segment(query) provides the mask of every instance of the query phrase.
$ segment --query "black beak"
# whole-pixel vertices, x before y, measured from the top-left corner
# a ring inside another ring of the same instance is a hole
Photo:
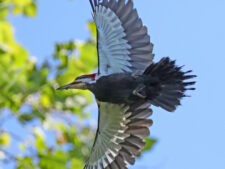
[[[57,90],[65,90],[66,88],[66,90],[71,88],[72,85],[73,87],[73,83],[69,83],[71,84],[68,84],[64,86],[57,88]]]

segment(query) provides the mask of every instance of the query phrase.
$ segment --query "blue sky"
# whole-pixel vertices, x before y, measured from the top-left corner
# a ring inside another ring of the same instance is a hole
[[[169,113],[157,108],[153,107],[154,113],[152,117],[154,121],[154,125],[151,129],[151,136],[159,141],[151,153],[145,153],[132,169],[138,169],[142,168],[149,169],[225,169],[225,109],[224,104],[225,89],[224,91],[225,81],[224,69],[225,57],[225,0],[190,0],[186,1],[174,0],[155,1],[151,0],[133,0],[140,16],[147,27],[151,36],[151,40],[154,44],[155,61],[158,61],[161,57],[168,56],[177,60],[177,64],[181,65],[186,64],[185,69],[193,69],[195,74],[198,76],[196,86],[197,90],[189,93],[193,97],[182,100],[182,106],[178,108],[175,113]],[[50,0],[46,1],[39,1],[38,17],[32,19],[24,18],[20,16],[15,17],[13,16],[8,17],[15,27],[15,33],[17,40],[27,48],[31,56],[37,56],[39,60],[43,60],[54,53],[54,42],[66,42],[72,39],[78,39],[85,40],[89,35],[86,26],[87,21],[91,20],[91,9],[87,0],[76,0],[72,1],[64,0]]]

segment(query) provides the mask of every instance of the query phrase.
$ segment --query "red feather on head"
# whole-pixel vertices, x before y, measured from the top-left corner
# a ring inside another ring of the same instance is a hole
[[[96,73],[92,74],[84,75],[82,76],[87,76],[93,78],[97,77],[96,76]]]

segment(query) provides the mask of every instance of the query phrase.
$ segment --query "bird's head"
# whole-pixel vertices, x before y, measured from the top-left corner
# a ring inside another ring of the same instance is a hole
[[[90,74],[88,75],[82,75],[76,78],[73,82],[59,88],[56,90],[71,89],[79,89],[86,90],[89,84],[94,83],[96,78],[96,74]]]

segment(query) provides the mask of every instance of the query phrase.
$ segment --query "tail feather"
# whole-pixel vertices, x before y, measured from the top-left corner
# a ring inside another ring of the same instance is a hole
[[[197,76],[188,74],[193,72],[191,70],[184,72],[182,70],[183,66],[179,67],[175,65],[175,61],[171,61],[168,57],[162,59],[157,63],[152,64],[145,70],[144,75],[146,75],[150,80],[148,81],[146,87],[147,85],[146,93],[148,97],[147,98],[151,101],[153,105],[161,107],[166,110],[171,112],[175,110],[178,105],[180,105],[180,102],[181,98],[186,97],[185,92],[187,90],[195,90],[195,87],[189,87],[193,85],[197,82],[193,81],[186,81],[196,77]],[[154,79],[154,82],[151,80],[152,79]]]

